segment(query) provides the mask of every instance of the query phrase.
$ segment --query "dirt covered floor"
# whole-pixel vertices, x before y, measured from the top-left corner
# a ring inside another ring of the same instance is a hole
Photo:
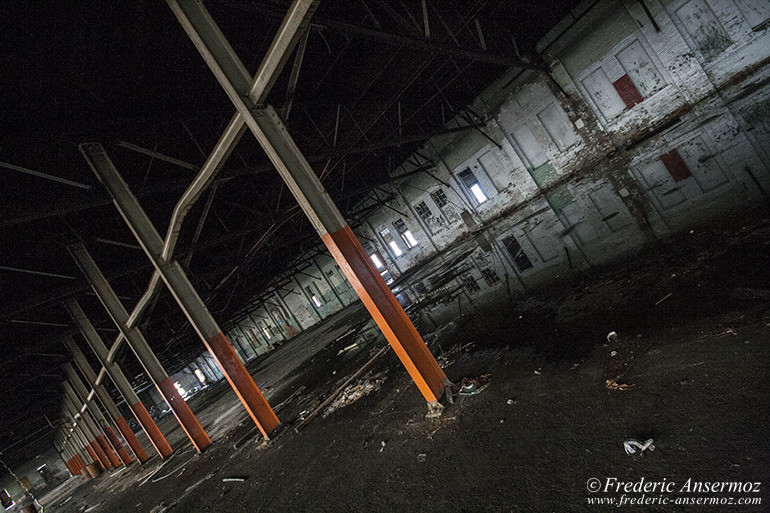
[[[660,504],[625,505],[633,511],[769,511],[770,427],[770,224],[693,232],[637,258],[530,297],[467,308],[425,338],[452,380],[465,385],[440,421],[426,421],[426,405],[389,348],[329,407],[313,418],[310,413],[385,346],[360,306],[351,306],[248,366],[286,427],[268,443],[259,439],[231,390],[222,382],[191,399],[191,406],[215,443],[203,454],[196,455],[171,417],[159,423],[177,452],[172,458],[113,471],[88,482],[76,477],[41,502],[52,512],[115,512],[460,511],[607,511],[619,508],[595,503],[597,498],[622,500],[614,482],[675,482],[666,493],[629,491],[626,499],[660,497]],[[757,491],[694,492],[695,482],[761,483]],[[680,504],[700,497],[733,500],[733,505]],[[653,444],[628,455],[623,443],[630,440]],[[747,498],[763,504],[737,505]]]

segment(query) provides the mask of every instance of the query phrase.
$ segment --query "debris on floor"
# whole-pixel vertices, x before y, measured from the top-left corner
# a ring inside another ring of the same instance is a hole
[[[488,387],[491,380],[491,374],[484,374],[476,378],[463,378],[460,385],[460,389],[457,395],[464,396],[476,395]]]
[[[356,342],[354,343],[349,345],[344,348],[340,349],[337,354],[337,356],[341,355],[353,349],[359,348],[358,347],[358,343]]]
[[[222,482],[242,482],[246,480],[246,478],[244,477],[227,477],[222,479]]]
[[[425,453],[421,453],[417,455],[417,458],[418,462],[424,462],[426,459],[427,454]]]
[[[380,388],[387,378],[381,374],[372,378],[362,379],[355,384],[348,385],[343,391],[328,407],[321,417],[325,418],[335,411],[351,404],[363,397]]]
[[[633,384],[619,383],[614,379],[606,379],[606,387],[611,390],[627,390],[635,386]]]
[[[654,451],[655,447],[653,443],[653,439],[648,439],[643,443],[637,440],[633,439],[629,439],[624,442],[624,449],[627,454],[635,454],[637,450],[641,453],[645,451],[645,450]]]

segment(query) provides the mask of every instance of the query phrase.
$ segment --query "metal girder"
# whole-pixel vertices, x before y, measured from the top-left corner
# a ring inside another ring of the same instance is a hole
[[[85,314],[80,306],[74,298],[68,298],[65,302],[65,306],[105,371],[115,385],[153,446],[161,457],[165,458],[171,455],[172,449],[155,423],[118,365],[107,360],[108,351],[104,343]],[[65,338],[64,342],[74,357],[79,351],[71,338]],[[139,454],[135,452],[139,459]]]
[[[167,0],[168,4],[253,134],[264,150],[293,195],[388,340],[428,403],[430,412],[438,412],[443,407],[437,402],[449,381],[404,311],[366,254],[342,215],[315,173],[290,136],[279,116],[270,105],[260,105],[260,99],[244,86],[252,81],[222,33],[201,2],[197,0]]]
[[[277,417],[235,353],[232,347],[177,261],[167,261],[164,257],[164,242],[102,147],[98,143],[80,144],[80,149],[94,172],[110,193],[117,208],[163,280],[199,336],[216,360],[252,418],[262,432],[266,436],[280,424]],[[129,316],[118,300],[114,301],[110,298],[109,287],[93,263],[82,245],[70,246],[71,251],[96,291],[133,348],[136,343],[142,346],[138,329],[126,327]],[[170,381],[167,376],[153,375],[153,370],[146,367],[150,376],[156,383]],[[151,352],[143,357],[137,352],[139,359],[150,358],[157,360]]]
[[[138,359],[146,372],[163,398],[167,402],[182,428],[198,452],[202,452],[211,442],[208,436],[170,378],[155,354],[138,328],[127,326],[129,314],[85,248],[82,244],[76,244],[68,247],[68,249],[105,308]],[[157,238],[160,246],[160,237],[154,232]]]
[[[124,465],[130,464],[133,460],[125,449],[112,429],[110,423],[93,400],[93,396],[96,395],[102,403],[110,416],[115,421],[116,419],[110,409],[116,408],[110,399],[109,404],[104,404],[104,399],[97,388],[92,388],[90,392],[75,371],[70,363],[66,363],[63,367],[68,380],[77,394],[89,409],[106,436],[108,441],[117,453]]]
[[[248,86],[251,94],[262,101],[266,98],[279,74],[285,65],[289,55],[299,39],[308,30],[309,22],[317,5],[317,1],[309,0],[295,0],[284,19],[265,56],[253,81],[233,51],[226,51],[218,55],[231,66],[242,68],[245,76],[249,77],[249,83],[240,85]],[[169,260],[175,248],[184,218],[190,209],[221,169],[245,131],[245,125],[243,117],[238,111],[231,119],[215,147],[200,170],[175,207],[164,242],[162,255],[165,260]],[[153,274],[147,289],[129,316],[128,327],[134,326],[157,292],[160,282],[160,275],[156,270]],[[108,361],[113,361],[123,339],[121,333],[112,346],[108,356]]]

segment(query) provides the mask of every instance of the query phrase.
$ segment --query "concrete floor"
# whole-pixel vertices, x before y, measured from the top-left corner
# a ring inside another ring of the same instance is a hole
[[[273,406],[282,402],[302,386],[307,387],[277,413],[288,429],[263,445],[227,385],[222,382],[195,397],[190,404],[215,444],[198,456],[169,416],[159,424],[177,453],[170,459],[111,472],[87,483],[76,477],[40,501],[52,512],[92,512],[447,511],[604,511],[617,508],[587,503],[590,498],[620,498],[621,494],[587,492],[588,479],[646,480],[763,482],[760,493],[668,494],[670,500],[705,496],[761,499],[765,506],[685,506],[673,504],[636,507],[644,511],[766,511],[770,498],[766,488],[770,459],[768,390],[770,383],[769,255],[770,224],[763,222],[751,227],[698,231],[665,247],[570,284],[520,300],[480,304],[473,314],[458,315],[425,338],[453,381],[490,374],[490,386],[478,394],[458,398],[440,422],[427,422],[425,403],[390,350],[370,371],[381,379],[378,390],[326,417],[319,416],[297,433],[301,418],[383,346],[383,338],[358,336],[359,348],[337,354],[357,338],[350,328],[366,325],[366,314],[359,304],[346,309],[249,365],[251,372]],[[655,450],[626,455],[624,440],[653,438]],[[607,379],[629,387],[624,390],[608,389]],[[607,344],[606,334],[616,330],[619,342]],[[230,477],[245,478],[240,482],[222,482]]]

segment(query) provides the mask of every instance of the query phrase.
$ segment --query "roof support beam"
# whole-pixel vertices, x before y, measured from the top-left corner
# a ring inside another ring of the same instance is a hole
[[[126,323],[129,316],[127,311],[90,255],[82,244],[73,244],[68,249],[115,324],[119,329],[163,399],[167,402],[181,426],[198,452],[202,452],[212,442],[177,389],[143,335],[136,327],[129,328]]]
[[[412,323],[368,257],[342,215],[315,173],[290,136],[279,116],[271,106],[265,105],[245,86],[251,83],[250,77],[216,24],[200,1],[192,0],[166,0],[173,12],[260,144],[306,215],[362,300],[429,404],[429,413],[438,413],[443,408],[438,401],[449,382]]]

